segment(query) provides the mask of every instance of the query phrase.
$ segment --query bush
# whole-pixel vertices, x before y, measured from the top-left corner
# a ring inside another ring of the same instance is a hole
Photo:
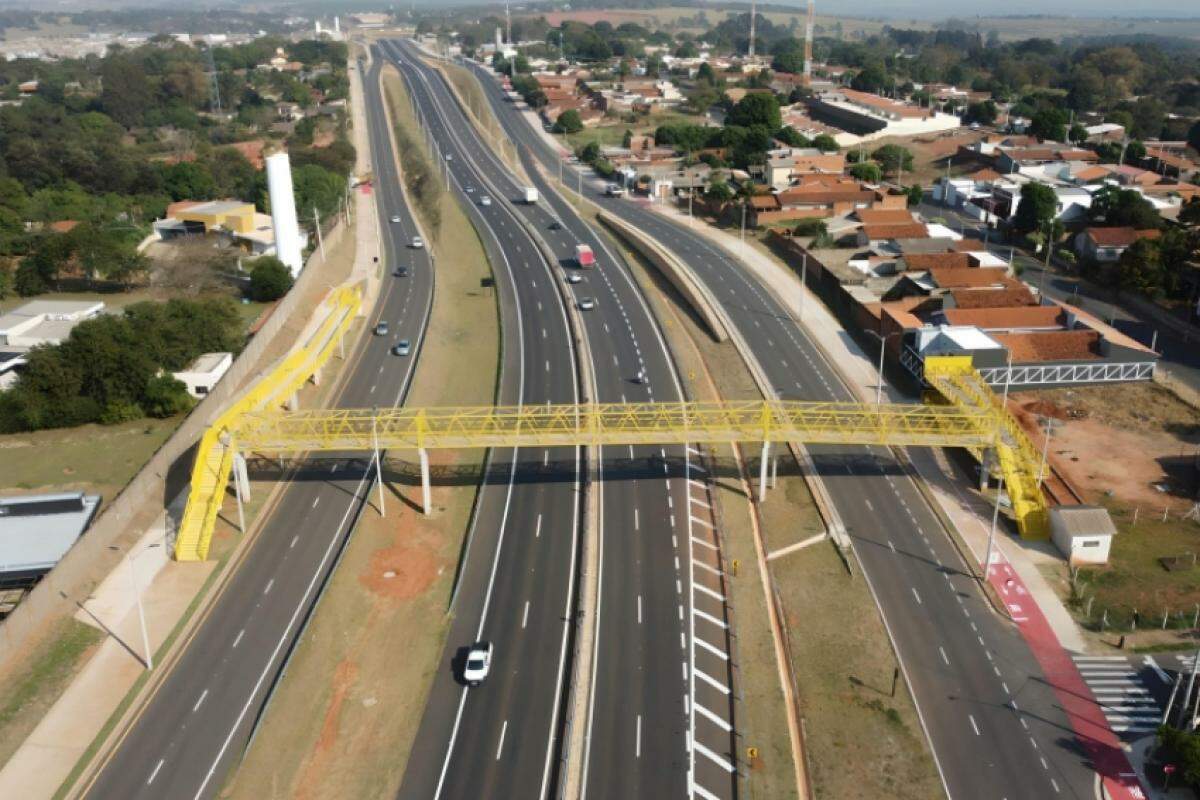
[[[251,299],[261,302],[268,302],[276,300],[282,297],[289,291],[293,284],[293,279],[290,269],[277,258],[272,256],[267,256],[256,259],[251,263],[249,293]]]
[[[168,374],[158,375],[148,383],[143,399],[143,406],[147,415],[157,418],[167,418],[188,410],[193,405],[193,398],[188,394],[185,384]]]
[[[882,179],[882,173],[878,164],[868,161],[851,164],[848,170],[849,175],[858,180],[868,183],[879,183]]]
[[[793,230],[793,234],[797,236],[806,236],[819,237],[827,234],[828,229],[824,220],[815,218],[802,220],[797,224]]]
[[[555,133],[563,133],[570,134],[577,133],[583,130],[583,123],[580,114],[575,109],[568,109],[560,114],[552,128]]]
[[[145,415],[143,410],[138,404],[126,401],[114,401],[106,405],[100,415],[99,422],[105,425],[111,425],[140,419]]]

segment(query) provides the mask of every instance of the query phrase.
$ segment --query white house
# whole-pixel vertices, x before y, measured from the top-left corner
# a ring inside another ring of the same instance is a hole
[[[228,352],[205,353],[197,357],[188,367],[181,371],[173,373],[173,377],[184,383],[187,388],[188,393],[194,397],[201,398],[207,395],[232,365],[232,354]]]
[[[1112,538],[1117,532],[1107,510],[1096,506],[1061,506],[1050,509],[1051,539],[1071,565],[1084,564],[1104,564],[1108,561]]]

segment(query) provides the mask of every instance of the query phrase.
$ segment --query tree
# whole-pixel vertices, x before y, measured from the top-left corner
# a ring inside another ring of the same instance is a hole
[[[1178,220],[1181,224],[1189,226],[1200,226],[1200,197],[1193,197],[1190,201],[1183,205],[1178,216]]]
[[[782,126],[775,135],[775,138],[781,142],[791,147],[808,147],[812,144],[810,140],[790,126]]]
[[[831,135],[823,133],[814,138],[812,142],[812,146],[824,152],[837,152],[840,148],[836,141]]]
[[[1050,186],[1036,182],[1030,182],[1022,186],[1018,206],[1012,220],[1013,228],[1019,232],[1027,234],[1042,229],[1046,221],[1057,217],[1057,196]]]
[[[711,86],[715,86],[717,82],[716,74],[712,66],[706,61],[700,64],[697,70],[696,81],[706,83]]]
[[[882,62],[874,61],[867,65],[855,75],[851,81],[851,87],[856,90],[867,92],[876,92],[885,87],[891,85],[891,81]]]
[[[868,183],[879,183],[882,179],[882,171],[877,163],[870,161],[851,164],[848,170],[849,175],[858,180]]]
[[[1065,112],[1057,108],[1043,108],[1033,114],[1027,132],[1041,140],[1049,140],[1061,142],[1066,138],[1066,126],[1069,118]]]
[[[1152,204],[1136,191],[1108,185],[1098,190],[1093,196],[1089,216],[1093,222],[1101,222],[1110,227],[1131,227],[1137,230],[1162,228],[1162,218]]]
[[[581,117],[578,111],[574,109],[567,109],[560,114],[555,123],[553,129],[555,133],[563,133],[570,134],[577,133],[583,129],[583,125]]]
[[[774,132],[782,126],[782,117],[778,100],[773,94],[762,92],[749,93],[732,108],[725,123],[730,126],[749,127],[762,124]]]
[[[631,129],[626,129],[623,135],[622,142],[622,147],[626,148],[630,148],[632,144],[633,137],[633,133]]]
[[[996,120],[998,115],[998,111],[994,102],[989,100],[969,104],[963,119],[968,124],[977,123],[981,125],[992,125]]]
[[[599,144],[595,141],[590,141],[581,147],[577,153],[578,158],[583,162],[589,164],[595,163],[600,157],[601,153]]]
[[[312,214],[314,207],[322,217],[328,217],[337,211],[340,207],[346,191],[346,178],[314,164],[307,164],[292,169],[295,203],[298,214],[305,217]]]
[[[727,202],[733,199],[735,195],[734,190],[724,180],[718,179],[713,179],[705,191],[705,198],[719,202]]]
[[[250,266],[250,273],[249,294],[252,299],[259,302],[270,302],[281,298],[289,291],[293,284],[293,279],[290,269],[277,258],[272,256],[266,256],[254,260]]]
[[[1200,151],[1200,121],[1198,121],[1192,125],[1187,134],[1187,140],[1190,147],[1195,150]]]
[[[167,418],[187,411],[193,404],[193,398],[189,395],[185,384],[168,374],[162,374],[151,379],[147,384],[140,406],[148,416],[159,418]]]
[[[1152,296],[1159,294],[1163,288],[1164,274],[1158,243],[1149,239],[1139,239],[1127,248],[1120,257],[1117,273],[1118,283],[1122,289]]]
[[[143,67],[130,56],[116,54],[105,59],[100,71],[102,84],[100,99],[101,106],[108,115],[127,128],[140,124],[147,109],[154,105],[153,89]]]
[[[880,164],[884,173],[890,175],[897,175],[902,171],[912,171],[913,157],[912,152],[896,144],[887,144],[877,149],[871,153],[871,157]]]
[[[1070,142],[1077,144],[1081,143],[1087,140],[1088,136],[1087,128],[1079,123],[1073,123],[1068,132],[1068,138]]]
[[[919,205],[924,198],[924,188],[919,184],[913,184],[906,189],[907,203],[908,207]]]
[[[790,52],[780,54],[775,56],[771,64],[771,69],[780,72],[791,73],[795,74],[803,72],[804,62],[804,57],[802,53],[798,52]]]

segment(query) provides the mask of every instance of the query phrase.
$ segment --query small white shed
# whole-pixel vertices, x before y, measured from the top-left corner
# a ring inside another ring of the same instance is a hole
[[[1095,506],[1061,506],[1051,508],[1049,514],[1052,540],[1071,565],[1088,564],[1107,564],[1113,536],[1118,532],[1106,508]]]
[[[186,385],[188,393],[194,397],[201,398],[208,394],[232,364],[232,354],[228,352],[205,353],[199,356],[186,368],[179,372],[173,373],[173,377],[182,382]]]

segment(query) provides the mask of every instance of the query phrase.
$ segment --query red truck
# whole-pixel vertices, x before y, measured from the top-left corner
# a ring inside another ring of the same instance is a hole
[[[577,244],[575,250],[576,262],[580,268],[590,268],[594,267],[596,262],[592,249],[587,244]]]

